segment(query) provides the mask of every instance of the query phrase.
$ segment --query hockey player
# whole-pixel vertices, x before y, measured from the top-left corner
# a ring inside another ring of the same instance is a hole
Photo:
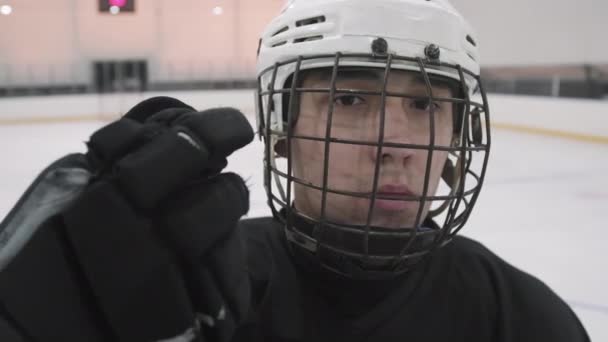
[[[248,210],[248,190],[240,176],[222,172],[228,155],[252,141],[254,134],[246,119],[236,110],[221,108],[200,112],[172,98],[154,98],[140,103],[122,118],[91,135],[87,155],[71,155],[50,166],[38,178],[2,224],[0,258],[0,340],[5,341],[563,341],[589,341],[587,334],[572,310],[541,281],[509,265],[477,242],[455,235],[465,224],[481,191],[490,149],[489,108],[479,77],[478,41],[470,27],[446,0],[292,0],[263,33],[258,54],[257,130],[264,141],[265,185],[273,217],[239,220]]]

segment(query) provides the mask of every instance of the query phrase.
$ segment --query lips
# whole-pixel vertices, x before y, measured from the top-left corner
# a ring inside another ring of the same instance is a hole
[[[387,197],[403,198],[405,196],[414,196],[414,193],[406,185],[394,184],[386,184],[379,187],[377,193]]]
[[[385,184],[378,188],[375,204],[377,208],[389,211],[397,211],[404,210],[416,204],[416,201],[406,201],[407,198],[416,195],[407,186],[399,184]]]

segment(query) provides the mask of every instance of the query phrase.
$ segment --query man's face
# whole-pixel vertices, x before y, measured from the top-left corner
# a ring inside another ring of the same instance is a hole
[[[386,143],[428,145],[431,137],[430,118],[432,106],[434,110],[435,146],[449,146],[452,140],[453,124],[453,105],[448,102],[429,103],[428,99],[415,99],[387,96],[385,102],[384,143],[381,157],[377,159],[377,146],[336,143],[330,143],[328,169],[328,189],[357,193],[368,198],[328,193],[325,214],[328,221],[337,223],[363,225],[367,223],[372,194],[375,166],[379,162],[378,196],[398,198],[422,196],[429,152],[423,149],[411,149],[396,147],[388,147]],[[337,77],[335,98],[330,98],[329,92],[306,92],[301,94],[298,120],[293,133],[297,136],[325,138],[329,110],[332,102],[334,106],[331,130],[331,138],[378,143],[381,124],[381,95],[349,94],[338,90],[343,89],[381,92],[383,83],[383,70],[361,70],[341,71]],[[325,142],[292,138],[293,175],[317,187],[323,187]],[[371,225],[391,228],[412,227],[415,223],[420,201],[376,199]],[[392,71],[388,80],[387,92],[405,94],[412,96],[427,97],[427,88],[420,74],[410,72]],[[295,207],[306,215],[316,218],[321,217],[322,191],[294,183]],[[448,152],[434,151],[429,175],[428,196],[435,194]],[[331,84],[331,73],[311,72],[303,81],[302,88],[329,88]],[[433,85],[433,97],[452,98],[452,93],[447,86]],[[425,218],[432,202],[425,202],[421,220]]]

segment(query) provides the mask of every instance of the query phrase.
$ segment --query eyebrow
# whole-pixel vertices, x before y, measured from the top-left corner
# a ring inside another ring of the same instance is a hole
[[[337,75],[336,81],[362,80],[365,81],[376,81],[382,83],[384,80],[385,69],[339,69]],[[450,81],[434,75],[432,74],[427,74],[432,87],[436,87],[450,90],[454,93],[454,85],[450,83]],[[414,86],[422,86],[426,88],[427,84],[424,75],[419,72],[410,71],[409,74],[413,76],[410,80],[411,80],[410,84]],[[327,82],[331,81],[332,75],[332,68],[327,68],[329,69],[318,70],[316,76],[319,81]]]

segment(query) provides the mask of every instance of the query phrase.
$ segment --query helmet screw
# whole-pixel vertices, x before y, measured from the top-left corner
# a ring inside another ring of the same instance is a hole
[[[426,56],[430,59],[433,60],[438,60],[440,56],[440,49],[437,45],[433,44],[429,44],[431,45],[426,46],[424,51]]]
[[[387,54],[388,50],[388,45],[387,41],[383,38],[377,38],[372,42],[371,47],[372,53],[378,55],[383,55]]]

